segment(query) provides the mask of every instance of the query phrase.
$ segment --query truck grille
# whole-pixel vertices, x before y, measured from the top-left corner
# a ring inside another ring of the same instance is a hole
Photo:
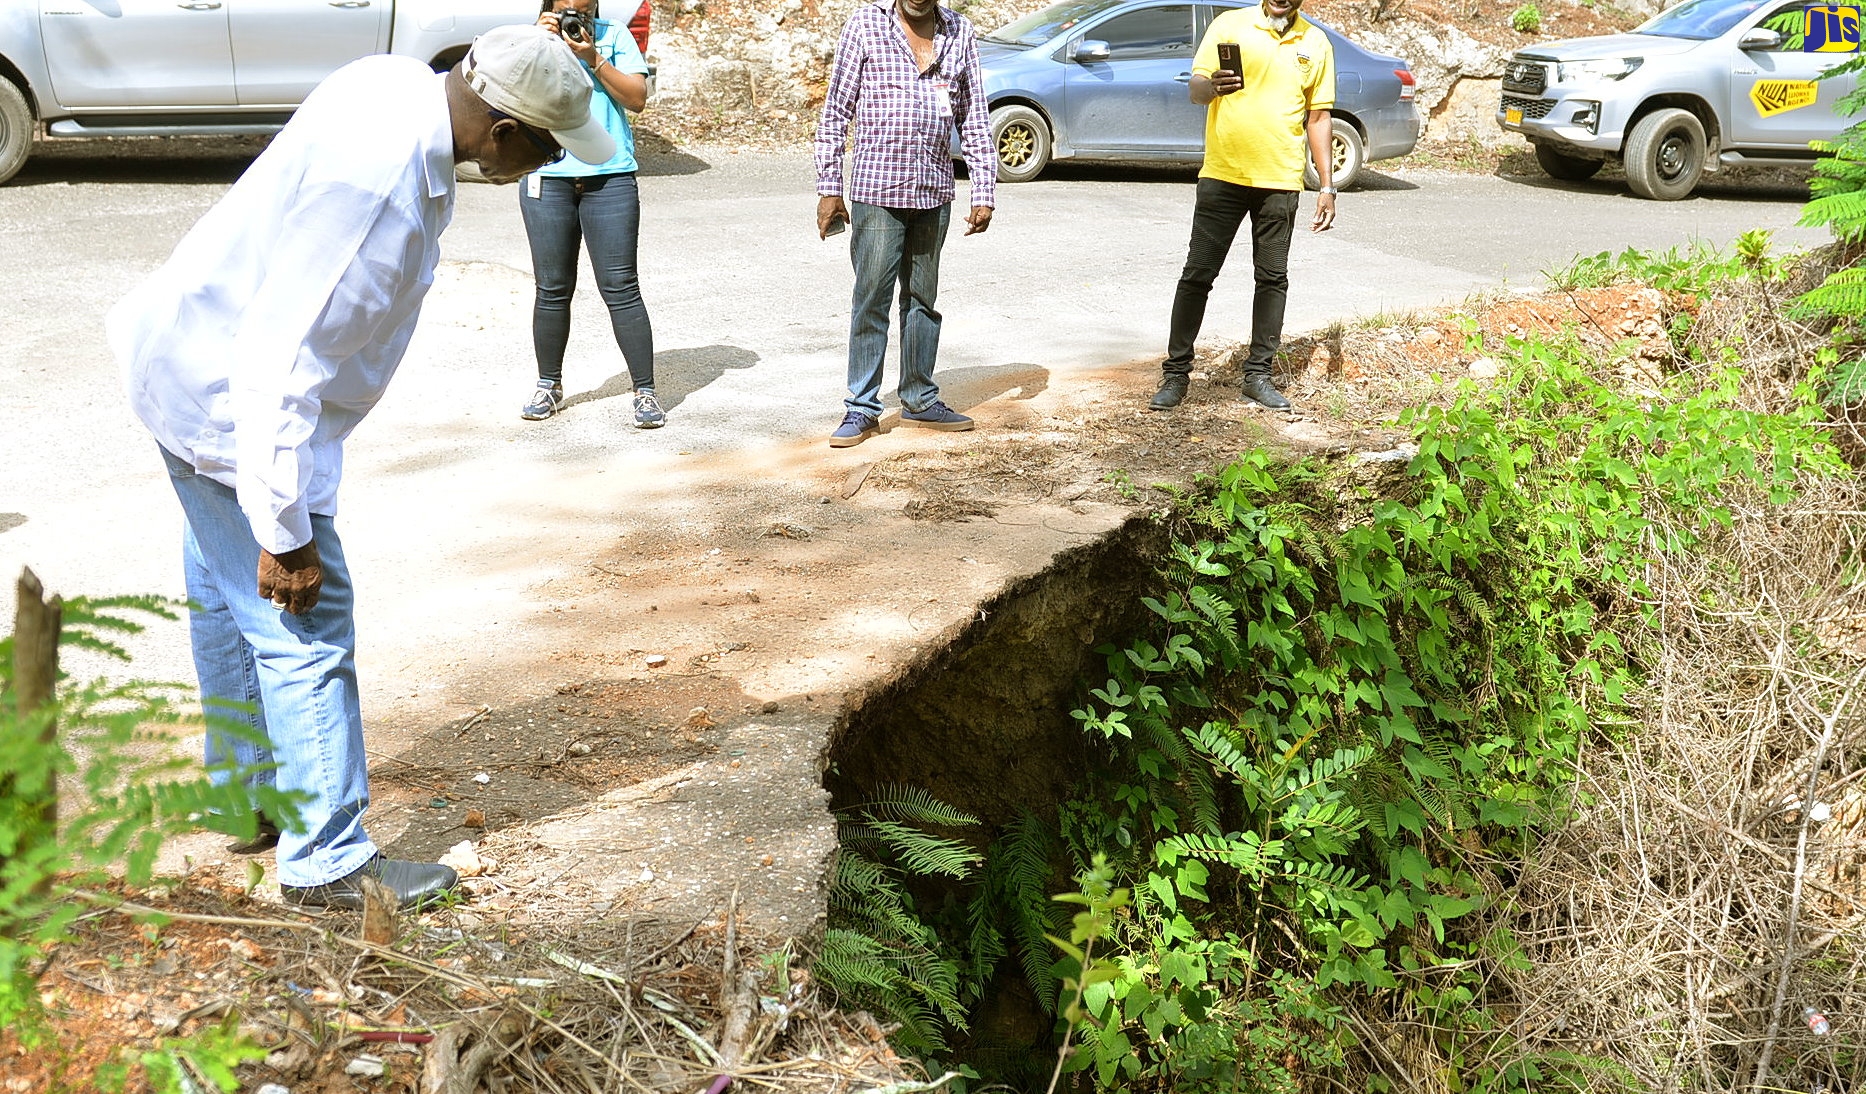
[[[1513,108],[1521,110],[1525,118],[1540,119],[1546,117],[1554,105],[1553,100],[1524,98],[1505,94],[1502,98],[1502,108],[1506,111]]]
[[[1547,68],[1543,63],[1515,56],[1505,66],[1502,82],[1503,90],[1536,95],[1540,95],[1547,86]]]

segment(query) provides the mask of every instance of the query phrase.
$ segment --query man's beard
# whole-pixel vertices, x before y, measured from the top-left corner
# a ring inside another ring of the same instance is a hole
[[[1286,33],[1293,24],[1296,13],[1292,12],[1283,16],[1270,16],[1270,20],[1273,26],[1279,34]]]

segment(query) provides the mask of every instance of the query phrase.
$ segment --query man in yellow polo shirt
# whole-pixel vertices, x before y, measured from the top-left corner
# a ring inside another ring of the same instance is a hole
[[[1250,352],[1244,367],[1242,396],[1272,410],[1290,406],[1270,381],[1271,362],[1280,343],[1288,286],[1288,253],[1303,184],[1305,140],[1321,181],[1311,231],[1325,231],[1333,225],[1336,195],[1332,182],[1332,135],[1330,117],[1335,87],[1332,47],[1324,32],[1299,16],[1302,0],[1263,0],[1259,6],[1224,11],[1213,20],[1194,59],[1189,95],[1193,104],[1208,105],[1204,163],[1199,177],[1188,257],[1175,293],[1163,380],[1149,407],[1163,411],[1179,405],[1186,396],[1195,342],[1203,320],[1209,293],[1245,216],[1250,218],[1255,275]],[[1240,72],[1220,66],[1220,43],[1237,45]]]

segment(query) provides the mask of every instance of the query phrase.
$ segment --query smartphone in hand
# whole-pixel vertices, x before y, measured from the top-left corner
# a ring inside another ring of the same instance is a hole
[[[1219,69],[1241,77],[1242,73],[1241,60],[1241,48],[1237,42],[1220,42],[1216,44],[1219,60]]]
[[[825,238],[841,234],[848,229],[848,220],[840,216],[836,216],[831,219],[825,231]]]

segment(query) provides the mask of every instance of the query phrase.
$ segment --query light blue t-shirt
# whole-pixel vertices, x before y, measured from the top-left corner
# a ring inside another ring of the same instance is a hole
[[[546,177],[585,177],[637,171],[631,127],[624,108],[611,97],[591,72],[591,79],[595,87],[591,102],[593,114],[615,140],[617,152],[610,160],[598,165],[586,164],[570,154],[558,163],[541,168],[537,173]],[[621,72],[646,75],[649,70],[636,42],[624,22],[596,20],[597,50],[603,58]]]

